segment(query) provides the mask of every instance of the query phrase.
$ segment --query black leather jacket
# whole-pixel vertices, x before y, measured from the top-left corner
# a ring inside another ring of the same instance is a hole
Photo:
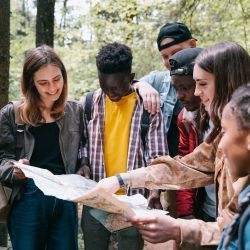
[[[65,115],[59,120],[57,122],[59,129],[59,142],[63,161],[66,173],[69,174],[74,174],[77,170],[77,163],[80,145],[86,144],[85,138],[83,138],[83,109],[81,104],[75,101],[67,101],[65,108]],[[14,105],[11,102],[0,110],[0,179],[3,184],[13,189],[11,201],[16,197],[24,181],[17,179],[13,174],[13,168],[10,162],[12,160],[18,160],[15,155],[16,147],[16,130],[17,126],[15,122]],[[30,159],[34,148],[34,138],[28,130],[30,125],[26,124],[24,127],[24,148],[22,149],[20,159]]]

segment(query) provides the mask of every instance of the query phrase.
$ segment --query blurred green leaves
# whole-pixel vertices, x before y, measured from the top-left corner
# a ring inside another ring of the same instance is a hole
[[[229,40],[237,42],[246,48],[250,48],[249,36],[250,32],[250,1],[246,0],[134,0],[127,1],[121,0],[93,0],[79,1],[78,7],[71,0],[65,1],[57,0],[56,5],[55,36],[54,47],[62,58],[68,71],[70,95],[71,98],[79,99],[87,91],[98,88],[98,83],[95,62],[95,57],[98,51],[103,45],[114,41],[127,44],[133,51],[133,70],[139,78],[155,69],[164,70],[155,42],[160,27],[167,22],[180,21],[186,23],[190,28],[195,38],[198,38],[198,47],[206,47],[218,41]],[[32,1],[22,0],[23,1],[11,0],[11,53],[10,84],[10,99],[16,99],[19,94],[19,77],[21,73],[23,56],[25,51],[35,46],[35,6]]]

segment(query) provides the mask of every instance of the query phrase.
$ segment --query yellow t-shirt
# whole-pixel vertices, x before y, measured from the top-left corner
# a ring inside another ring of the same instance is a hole
[[[136,94],[137,93],[133,92],[126,96],[122,97],[122,99],[117,102],[112,102],[106,95],[105,120],[104,145],[104,156],[106,175],[107,177],[112,176],[118,173],[126,172],[130,132],[131,121],[134,108],[136,100]],[[120,195],[123,192],[119,192]]]

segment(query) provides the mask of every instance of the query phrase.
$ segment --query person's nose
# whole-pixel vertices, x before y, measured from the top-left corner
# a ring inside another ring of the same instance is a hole
[[[56,90],[56,85],[53,81],[49,81],[49,90],[48,88],[49,92],[50,93],[54,93]]]
[[[177,94],[177,99],[181,101],[183,100],[185,95],[184,94],[183,92],[177,91],[176,96]]]
[[[196,96],[200,96],[201,92],[199,88],[198,88],[196,84],[194,95]]]

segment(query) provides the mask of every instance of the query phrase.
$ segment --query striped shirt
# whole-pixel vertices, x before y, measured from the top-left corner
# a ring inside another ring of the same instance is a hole
[[[127,171],[139,168],[144,167],[150,163],[152,158],[153,159],[157,157],[165,155],[168,153],[168,149],[166,139],[166,135],[164,126],[163,117],[161,112],[149,116],[149,128],[145,139],[146,143],[145,149],[144,151],[141,135],[141,121],[143,110],[143,103],[138,93],[137,94],[137,100],[133,112],[131,122],[127,162]],[[88,132],[89,147],[88,154],[92,180],[98,181],[106,177],[104,161],[104,137],[105,103],[105,95],[101,89],[98,89],[93,96],[91,115],[91,120],[89,121],[87,126]]]

